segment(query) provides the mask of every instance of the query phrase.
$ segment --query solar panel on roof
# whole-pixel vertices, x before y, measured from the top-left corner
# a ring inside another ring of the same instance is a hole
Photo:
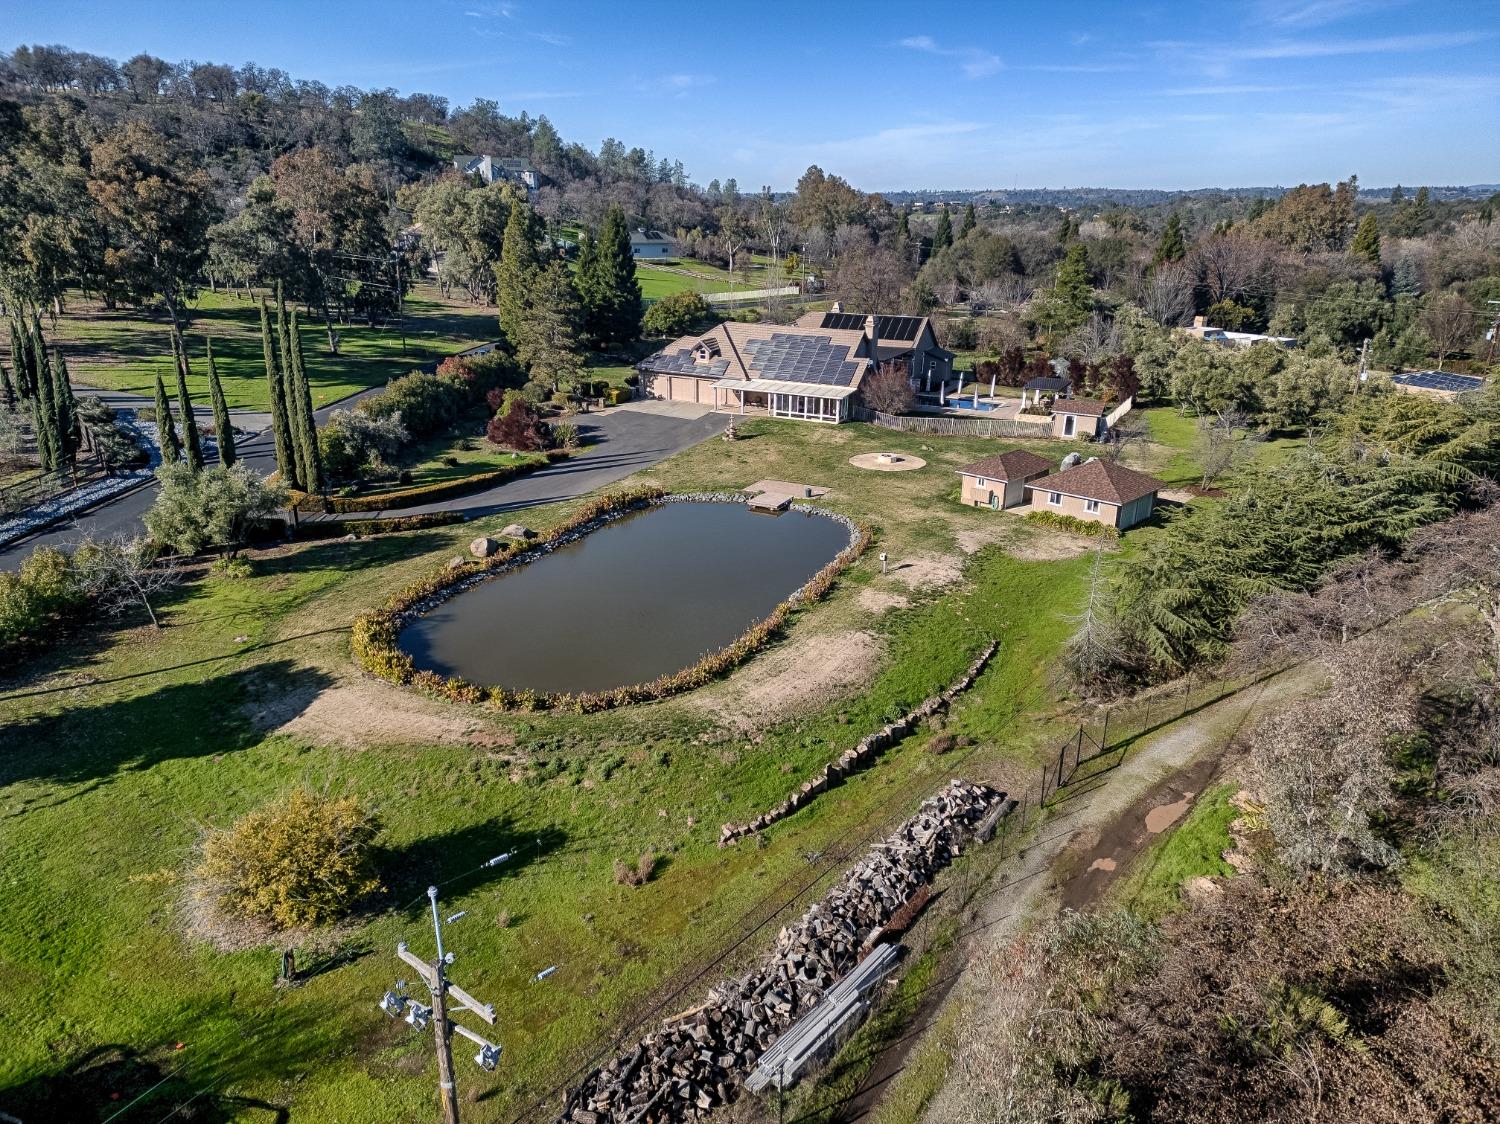
[[[824,317],[820,327],[837,330],[863,330],[865,325],[866,317],[860,314],[827,312]]]
[[[878,338],[905,341],[912,341],[916,339],[921,327],[921,319],[917,317],[895,316],[879,316],[876,321],[876,330]]]
[[[1420,388],[1460,393],[1479,389],[1484,384],[1484,379],[1476,376],[1459,375],[1445,372],[1426,371],[1424,372],[1412,372],[1396,376],[1394,380],[1400,384]]]

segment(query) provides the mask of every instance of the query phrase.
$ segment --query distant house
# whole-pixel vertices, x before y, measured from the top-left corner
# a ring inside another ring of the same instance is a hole
[[[926,317],[864,315],[830,311],[809,313],[792,325],[754,324],[728,320],[700,335],[682,337],[637,364],[644,397],[695,404],[723,412],[766,415],[829,423],[848,421],[859,402],[860,384],[878,364],[893,361],[903,364],[913,382],[924,372],[941,377],[951,372],[952,353],[938,347]]]
[[[1462,394],[1474,392],[1483,388],[1486,380],[1482,377],[1437,371],[1405,372],[1392,377],[1392,385],[1399,391],[1451,400]]]
[[[1257,343],[1271,343],[1284,348],[1294,348],[1297,342],[1295,338],[1274,336],[1257,333],[1233,331],[1207,324],[1205,316],[1195,316],[1193,325],[1178,330],[1193,337],[1230,346],[1247,347]]]
[[[630,237],[632,256],[637,259],[670,259],[678,256],[678,245],[675,239],[656,231],[640,229],[633,230]]]
[[[1165,485],[1155,478],[1112,462],[1092,458],[1082,464],[1031,481],[1027,486],[1031,496],[1033,511],[1050,511],[1084,520],[1098,522],[1124,530],[1143,522],[1151,516],[1159,492]]]
[[[512,157],[498,157],[482,154],[466,154],[453,157],[454,167],[467,175],[477,175],[484,184],[507,182],[525,190],[529,199],[533,197],[541,185],[541,176],[537,168],[527,159]]]
[[[1015,507],[1025,503],[1027,484],[1050,473],[1053,465],[1047,459],[1026,450],[1014,450],[977,461],[958,470],[961,480],[961,502],[967,506],[980,506],[998,509]]]
[[[1107,403],[1091,399],[1066,398],[1056,400],[1052,406],[1052,432],[1054,437],[1066,439],[1085,438],[1098,438],[1104,436],[1107,430],[1106,416],[1110,408]]]

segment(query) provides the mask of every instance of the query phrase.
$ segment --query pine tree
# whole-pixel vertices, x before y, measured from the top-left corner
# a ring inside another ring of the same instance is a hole
[[[578,276],[578,293],[582,307],[585,332],[597,346],[627,345],[640,337],[641,299],[630,242],[628,225],[622,208],[617,203],[608,209],[596,244],[593,248],[589,271],[584,272],[581,266]]]
[[[286,412],[289,441],[288,450],[292,474],[287,482],[294,488],[307,491],[308,472],[305,457],[305,447],[302,441],[301,401],[295,377],[295,363],[292,353],[292,343],[284,297],[278,284],[277,297],[276,326],[280,366],[281,391]]]
[[[60,352],[54,348],[52,353],[53,395],[54,413],[56,420],[55,430],[59,456],[59,467],[73,465],[76,461],[80,438],[80,430],[76,400],[71,387],[69,373]]]
[[[583,367],[578,335],[581,309],[567,270],[561,261],[555,259],[537,275],[530,312],[517,342],[517,357],[527,369],[533,382],[547,386],[552,392],[576,382],[582,377]]]
[[[290,313],[289,330],[291,338],[292,378],[288,383],[289,391],[297,397],[296,413],[299,424],[297,439],[303,471],[303,482],[307,493],[320,493],[323,489],[323,477],[317,437],[315,413],[306,372],[296,309]]]
[[[213,356],[211,338],[204,337],[209,386],[220,464],[231,467],[237,460],[232,424]]]
[[[188,391],[186,374],[189,369],[184,342],[174,329],[172,340],[176,371],[177,394],[186,462],[195,472],[205,465],[194,413]]]
[[[41,468],[49,473],[60,467],[60,445],[57,428],[57,416],[54,398],[55,381],[48,368],[45,354],[42,358],[43,368],[42,376],[37,380],[36,393],[32,404],[34,429]]]
[[[1389,197],[1389,201],[1394,204],[1399,204],[1405,201],[1405,195],[1403,187],[1399,183],[1393,187]]]
[[[1419,296],[1422,292],[1421,276],[1415,263],[1410,257],[1400,257],[1396,262],[1393,271],[1391,290],[1393,296]]]
[[[1377,268],[1381,265],[1381,241],[1376,214],[1372,211],[1366,214],[1359,224],[1350,248],[1352,254],[1364,258]]]
[[[263,299],[260,304],[260,316],[264,364],[268,386],[273,433],[278,471],[282,481],[291,486],[296,486],[295,460],[292,454],[289,419],[275,346],[271,330],[269,312],[266,303]]]
[[[1165,263],[1181,261],[1186,255],[1186,246],[1179,214],[1174,211],[1169,216],[1153,258],[1153,263],[1158,266]]]
[[[158,370],[155,387],[155,410],[162,461],[166,464],[176,463],[180,459],[181,449],[174,429],[172,414],[161,375]]]
[[[519,198],[513,197],[503,239],[501,258],[496,267],[496,302],[500,327],[513,347],[526,318],[530,289],[541,263],[537,243],[539,235],[537,222],[531,207]]]
[[[910,241],[909,211],[904,207],[899,211],[898,218],[897,230],[903,245],[903,250]]]
[[[932,240],[932,245],[934,254],[952,245],[953,241],[953,231],[951,219],[948,209],[944,207],[940,214]]]
[[[977,218],[976,209],[973,202],[969,202],[966,206],[959,234],[960,239],[966,237],[977,228]]]

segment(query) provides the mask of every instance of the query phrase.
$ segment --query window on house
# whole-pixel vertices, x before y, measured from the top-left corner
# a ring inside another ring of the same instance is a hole
[[[1050,492],[1048,503],[1054,506],[1061,506],[1062,502],[1062,498],[1061,493],[1055,492]]]
[[[1085,510],[1089,513],[1098,513],[1100,509],[1100,502],[1097,500],[1085,500]]]
[[[987,482],[986,478],[980,477],[978,480],[978,487],[983,488],[987,486]]]

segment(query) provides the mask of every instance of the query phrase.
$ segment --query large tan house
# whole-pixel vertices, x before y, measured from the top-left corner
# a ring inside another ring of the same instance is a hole
[[[829,423],[848,420],[863,378],[879,364],[894,360],[904,364],[912,381],[950,376],[953,354],[937,347],[928,318],[847,314],[835,310],[805,314],[795,325],[749,324],[726,320],[702,335],[682,337],[636,365],[644,397],[690,403],[736,414],[759,414]]]
[[[1052,462],[1028,450],[1013,450],[977,461],[958,470],[961,480],[961,502],[967,506],[981,506],[996,509],[1016,507],[1026,502],[1027,484],[1051,472]]]
[[[1165,485],[1154,477],[1114,463],[1092,458],[1084,463],[1028,482],[1027,488],[1031,495],[1033,511],[1050,511],[1084,520],[1098,522],[1123,530],[1145,521],[1153,512],[1157,495]]]

